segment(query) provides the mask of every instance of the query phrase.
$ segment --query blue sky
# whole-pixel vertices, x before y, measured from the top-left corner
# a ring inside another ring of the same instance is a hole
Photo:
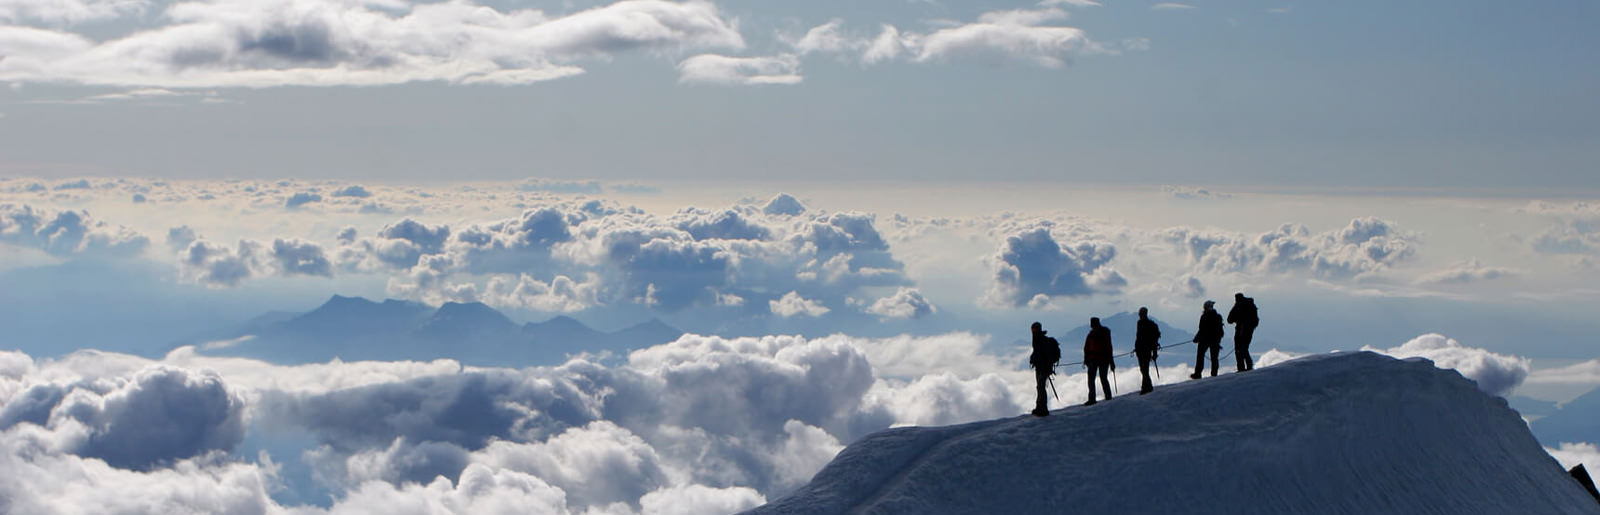
[[[919,61],[903,58],[867,65],[852,51],[804,53],[791,44],[812,28],[837,19],[840,37],[872,40],[886,22],[909,34],[977,21],[987,11],[1061,9],[999,1],[956,5],[922,2],[756,2],[717,6],[717,15],[743,40],[743,48],[698,47],[690,37],[634,46],[601,42],[560,63],[584,70],[575,76],[507,87],[395,80],[396,85],[246,88],[198,86],[195,78],[158,71],[114,76],[74,69],[27,70],[12,56],[0,73],[14,87],[0,91],[0,167],[25,175],[147,175],[182,177],[329,177],[418,181],[537,176],[598,179],[1037,180],[1095,183],[1493,188],[1594,188],[1599,82],[1593,3],[1574,1],[1529,6],[1476,1],[1388,3],[1219,2],[1152,11],[1153,2],[1117,2],[1085,7],[1064,5],[1065,15],[1037,25],[1076,28],[1102,49],[1041,50],[1065,66],[1043,67],[1032,50],[973,44]],[[799,84],[747,86],[681,82],[677,65],[702,52],[741,57],[794,55]],[[83,32],[96,41],[173,23],[157,1],[130,15],[75,24],[24,18],[13,23]],[[137,89],[178,92],[85,105],[41,104]],[[537,8],[553,18],[588,6],[503,4],[500,12]],[[392,19],[404,10],[359,8]],[[297,63],[313,69],[337,63],[324,60]]]

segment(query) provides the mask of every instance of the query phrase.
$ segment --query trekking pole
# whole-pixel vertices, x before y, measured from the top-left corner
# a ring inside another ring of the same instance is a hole
[[[1113,376],[1112,386],[1114,395],[1121,395],[1117,391],[1118,387],[1116,375],[1116,371],[1113,363],[1111,369]]]
[[[1053,380],[1053,375],[1047,378],[1047,381],[1050,385],[1052,393],[1055,398],[1059,403],[1059,396],[1054,385]]]

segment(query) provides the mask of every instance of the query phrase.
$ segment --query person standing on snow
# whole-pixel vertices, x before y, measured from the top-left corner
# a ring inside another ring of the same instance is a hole
[[[1045,393],[1046,384],[1054,373],[1054,367],[1060,357],[1060,348],[1059,343],[1055,338],[1046,336],[1046,331],[1042,329],[1041,323],[1035,322],[1031,326],[1033,351],[1029,359],[1029,363],[1034,369],[1036,380],[1036,407],[1031,413],[1035,416],[1048,416],[1047,399]]]
[[[1135,353],[1137,357],[1142,378],[1140,394],[1143,395],[1153,391],[1153,385],[1151,380],[1149,366],[1158,356],[1160,332],[1158,325],[1148,318],[1148,309],[1142,306],[1139,310],[1139,318],[1136,327]]]
[[[1259,324],[1259,319],[1256,306],[1252,298],[1247,297],[1242,293],[1235,293],[1235,303],[1227,317],[1227,323],[1235,325],[1235,334],[1234,338],[1237,368],[1239,372],[1253,370],[1253,361],[1249,352],[1249,346],[1253,337],[1253,333]]]
[[[1224,336],[1224,322],[1222,316],[1214,309],[1215,301],[1207,300],[1204,304],[1196,335],[1193,341],[1197,344],[1197,361],[1195,371],[1190,377],[1198,380],[1204,370],[1205,353],[1209,350],[1211,363],[1211,375],[1216,376],[1218,372],[1218,355],[1221,349],[1221,341]]]
[[[1112,342],[1109,329],[1101,325],[1099,318],[1093,317],[1090,322],[1091,328],[1085,339],[1083,361],[1089,372],[1088,378],[1089,394],[1086,405],[1092,405],[1096,403],[1095,379],[1098,373],[1105,399],[1110,400],[1112,393],[1108,370],[1114,370],[1115,366],[1113,359]]]

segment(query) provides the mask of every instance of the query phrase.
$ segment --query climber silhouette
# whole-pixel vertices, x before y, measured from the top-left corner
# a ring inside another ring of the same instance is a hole
[[[1087,405],[1096,404],[1095,379],[1098,373],[1105,399],[1109,400],[1112,395],[1108,370],[1116,368],[1113,359],[1112,341],[1109,329],[1101,325],[1099,318],[1093,317],[1090,322],[1091,328],[1085,339],[1083,362],[1089,372],[1088,380],[1089,392]]]
[[[1141,307],[1138,312],[1139,318],[1136,327],[1135,350],[1142,378],[1140,394],[1145,395],[1153,390],[1149,367],[1152,361],[1156,359],[1160,346],[1159,342],[1160,332],[1158,325],[1149,319],[1147,308]]]
[[[1029,363],[1034,369],[1036,380],[1036,407],[1031,413],[1036,416],[1048,416],[1047,399],[1045,395],[1046,384],[1054,373],[1054,367],[1060,357],[1060,348],[1059,343],[1055,338],[1047,336],[1040,322],[1034,322],[1031,326],[1033,352],[1030,356]]]
[[[1207,300],[1204,304],[1202,313],[1194,341],[1197,345],[1197,358],[1195,372],[1190,375],[1191,379],[1199,379],[1204,369],[1205,354],[1209,350],[1211,365],[1211,375],[1216,376],[1218,372],[1218,355],[1221,349],[1221,341],[1224,335],[1224,324],[1222,316],[1214,309],[1215,301]]]
[[[1235,325],[1235,333],[1234,337],[1236,361],[1238,372],[1253,370],[1253,361],[1249,352],[1249,346],[1253,337],[1253,333],[1259,324],[1259,319],[1256,306],[1253,299],[1246,296],[1242,293],[1235,293],[1235,303],[1227,317],[1227,323]]]

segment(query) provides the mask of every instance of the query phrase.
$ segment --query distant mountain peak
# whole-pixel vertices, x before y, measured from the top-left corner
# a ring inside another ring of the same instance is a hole
[[[569,316],[563,315],[557,315],[543,322],[525,324],[523,327],[523,332],[550,331],[558,330],[563,331],[577,331],[598,332],[582,322]]]
[[[330,297],[326,302],[321,305],[318,309],[334,307],[349,306],[361,306],[376,305],[379,304],[363,297],[357,296],[344,296],[336,294]]]

